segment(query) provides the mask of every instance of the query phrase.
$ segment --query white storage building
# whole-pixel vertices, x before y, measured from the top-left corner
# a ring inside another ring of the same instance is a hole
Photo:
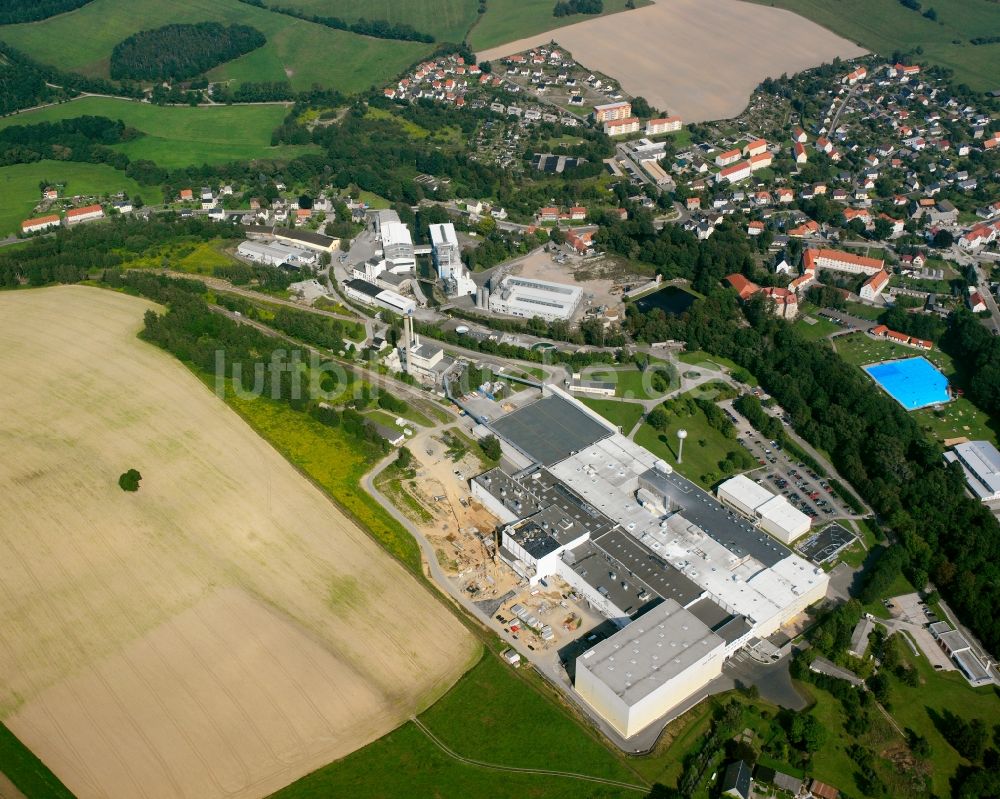
[[[547,321],[570,319],[579,306],[583,296],[582,288],[543,280],[511,276],[503,277],[499,286],[492,289],[489,298],[489,308],[496,313],[526,318],[540,317]]]
[[[295,267],[314,266],[317,262],[317,255],[312,252],[275,241],[271,242],[265,242],[253,240],[248,240],[241,243],[237,249],[237,254],[247,260],[274,266],[279,266],[286,263]]]
[[[947,462],[958,462],[965,474],[967,484],[971,492],[982,502],[1000,501],[1000,453],[994,445],[987,441],[971,441],[956,445],[944,455]]]
[[[390,290],[387,290],[361,279],[352,279],[343,284],[346,295],[352,299],[370,305],[382,307],[404,316],[415,312],[416,306],[415,301]]]
[[[744,475],[738,475],[721,484],[717,491],[719,501],[758,523],[761,528],[785,544],[790,544],[809,531],[811,524],[811,518],[796,508],[783,496],[774,494]]]
[[[725,642],[693,614],[671,599],[665,601],[577,658],[575,689],[623,737],[628,738],[640,731],[702,688],[721,673],[725,652]]]

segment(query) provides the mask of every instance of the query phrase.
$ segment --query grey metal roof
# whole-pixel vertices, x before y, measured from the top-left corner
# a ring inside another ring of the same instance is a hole
[[[545,530],[533,521],[529,520],[524,522],[513,528],[507,530],[508,535],[528,552],[532,557],[539,559],[558,549],[562,545]]]
[[[790,550],[771,537],[704,494],[697,486],[676,472],[667,474],[651,469],[643,473],[642,478],[649,481],[677,507],[684,518],[697,526],[713,539],[738,556],[748,555],[756,559],[766,567],[771,568],[792,554]]]
[[[557,395],[550,395],[512,412],[491,423],[492,430],[537,461],[548,466],[561,460],[612,434],[611,430],[589,415]]]
[[[383,292],[383,289],[367,281],[359,279],[352,279],[345,282],[345,286],[374,298]]]
[[[619,528],[615,528],[594,538],[595,545],[619,562],[627,571],[627,576],[639,578],[665,599],[673,599],[682,606],[686,606],[703,595],[703,590],[687,577],[630,535]]]
[[[564,554],[563,558],[574,572],[628,616],[634,618],[640,615],[662,601],[654,589],[639,578],[631,577],[618,561],[609,562],[607,554],[589,541]]]

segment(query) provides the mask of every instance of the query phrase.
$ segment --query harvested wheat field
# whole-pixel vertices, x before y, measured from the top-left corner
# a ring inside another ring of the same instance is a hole
[[[868,52],[799,15],[783,10],[735,0],[655,0],[653,5],[575,24],[479,53],[476,60],[493,60],[555,40],[586,68],[616,78],[631,96],[643,95],[653,106],[681,116],[686,123],[735,117],[744,109],[753,90],[764,78],[790,74],[840,58],[854,58]]]
[[[452,614],[170,355],[135,338],[148,302],[98,289],[64,287],[0,294],[0,450],[0,493],[5,501],[0,530],[0,718],[82,799],[89,797],[191,797],[261,797],[387,733],[443,693],[471,663],[478,646]],[[131,467],[143,474],[138,493],[119,489],[118,476]]]

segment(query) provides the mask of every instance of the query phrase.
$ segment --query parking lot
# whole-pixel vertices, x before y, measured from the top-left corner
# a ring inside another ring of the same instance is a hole
[[[773,493],[784,495],[797,508],[808,515],[817,523],[851,515],[851,510],[836,496],[826,480],[803,464],[785,453],[779,442],[768,440],[751,427],[748,421],[732,408],[732,402],[724,402],[720,405],[729,415],[737,429],[737,439],[753,456],[761,467],[749,475]]]

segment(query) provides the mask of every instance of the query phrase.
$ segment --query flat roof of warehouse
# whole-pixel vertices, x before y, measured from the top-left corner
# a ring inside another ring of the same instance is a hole
[[[499,435],[513,444],[520,450],[539,462],[548,465],[558,462],[573,454],[612,434],[611,430],[589,415],[561,397],[554,394],[538,400],[498,419],[490,425]]]

